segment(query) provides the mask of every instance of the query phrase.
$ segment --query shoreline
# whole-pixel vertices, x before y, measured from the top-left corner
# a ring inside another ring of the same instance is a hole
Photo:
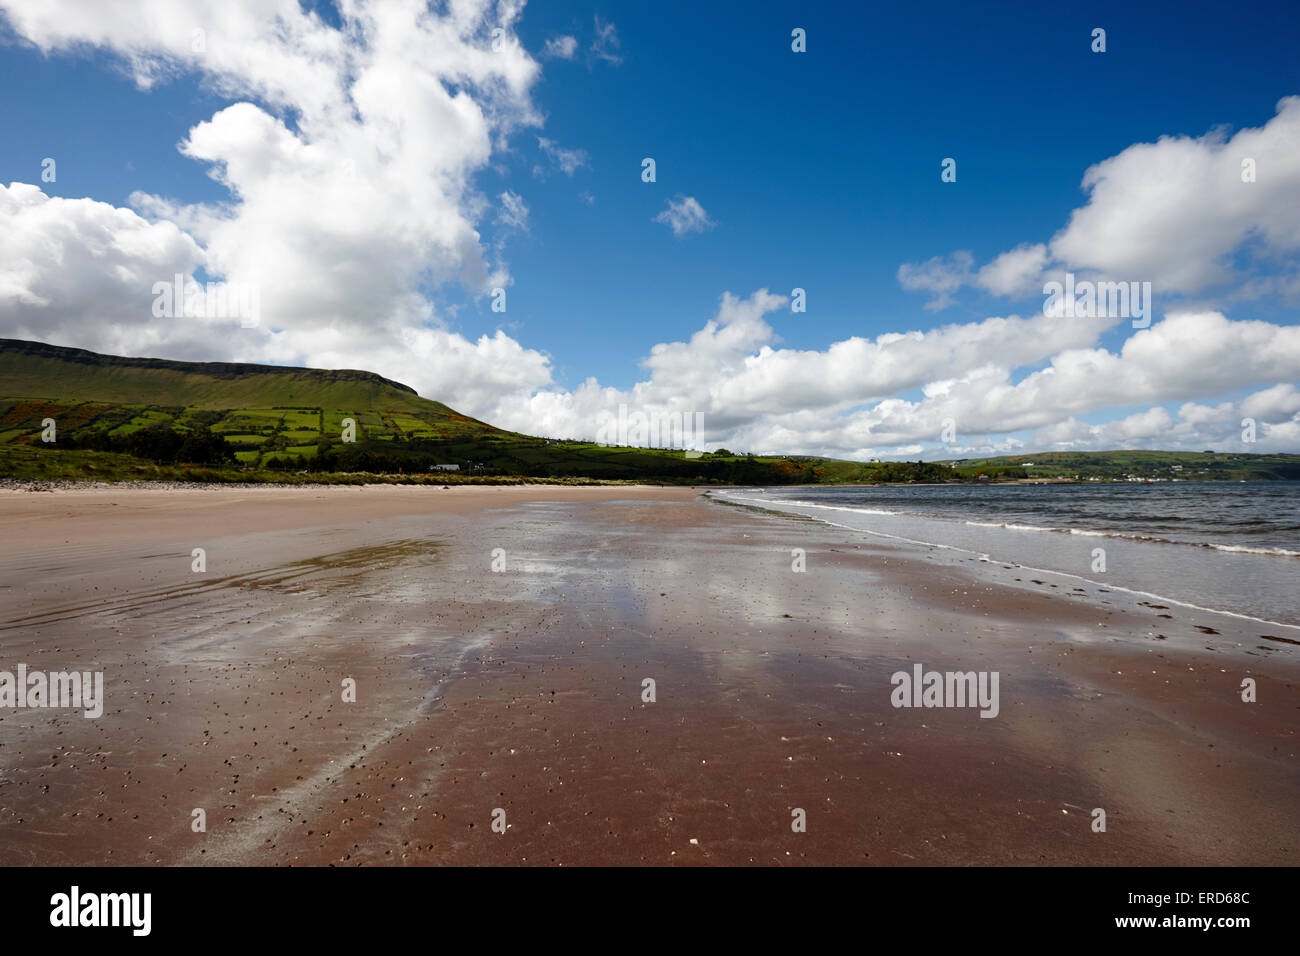
[[[741,508],[778,518],[812,521],[856,535],[867,535],[922,549],[939,549],[972,556],[982,564],[999,565],[1031,573],[1056,576],[1094,587],[1125,593],[1135,598],[1142,597],[1171,602],[1192,611],[1223,616],[1272,627],[1300,631],[1300,625],[1246,614],[1226,608],[1219,608],[1196,604],[1165,594],[1128,587],[1066,571],[1020,563],[1006,558],[995,558],[986,553],[957,545],[909,538],[873,529],[856,528],[827,519],[764,507],[760,504],[739,502],[723,498],[713,498],[705,491],[705,497],[732,507]],[[1036,532],[1067,532],[1103,538],[1111,537],[1127,539],[1126,535],[1067,529],[1034,527],[1013,529]],[[1221,550],[1258,554],[1282,559],[1300,557],[1294,552],[1271,549],[1221,548]],[[1168,540],[1160,543],[1197,547],[1216,548],[1214,544]]]
[[[262,488],[287,489],[416,487],[443,490],[460,487],[509,487],[522,486],[612,488],[687,488],[700,491],[733,489],[844,488],[958,487],[1140,484],[1197,484],[1286,483],[1296,479],[1186,479],[1182,478],[1128,479],[1100,479],[1034,478],[980,481],[976,480],[951,480],[939,482],[829,482],[762,485],[643,481],[632,479],[604,479],[577,477],[498,476],[459,477],[450,473],[437,477],[424,473],[408,475],[377,475],[366,473],[332,473],[336,480],[270,481],[225,481],[158,479],[126,479],[110,481],[95,479],[57,479],[0,477],[0,493],[64,493],[111,489],[143,491],[211,491]]]
[[[1284,865],[1295,861],[1299,664],[1292,646],[1259,646],[1258,629],[1217,619],[1207,635],[1202,614],[1169,607],[1166,619],[1114,592],[999,583],[974,561],[938,562],[928,549],[863,538],[858,532],[716,505],[696,487],[467,486],[432,497],[391,485],[348,489],[97,490],[67,495],[0,494],[0,513],[14,531],[0,546],[0,646],[6,662],[104,670],[107,703],[101,720],[57,711],[0,711],[0,863],[360,865],[415,864]],[[1000,673],[1001,709],[993,720],[963,708],[895,709],[889,675],[915,666]],[[208,572],[190,572],[191,548],[206,546]],[[207,808],[207,833],[190,831],[191,809]],[[1242,677],[1258,682],[1258,702],[1240,700]],[[357,680],[357,702],[340,700],[340,679]],[[807,833],[791,832],[791,810],[807,812]],[[1107,832],[1091,831],[1093,808],[1107,810]],[[506,811],[507,834],[491,832],[493,810]],[[657,700],[642,700],[644,678],[656,680]],[[792,571],[793,550],[806,553],[806,571]]]

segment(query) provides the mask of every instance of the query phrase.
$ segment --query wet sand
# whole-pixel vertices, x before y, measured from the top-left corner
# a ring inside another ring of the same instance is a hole
[[[1300,649],[1300,633],[1188,609],[1141,606],[1119,594],[1002,565],[938,563],[924,548],[883,543],[848,531],[719,504],[688,488],[401,487],[0,492],[0,669],[104,670],[107,702],[99,720],[74,710],[0,709],[0,864],[940,864],[1282,865],[1296,863]],[[917,663],[938,671],[998,671],[1001,713],[983,720],[975,708],[894,709],[889,675]],[[1242,678],[1256,679],[1258,702],[1241,701]],[[206,572],[191,571],[193,548],[206,549]],[[342,701],[342,679],[356,680],[357,702]],[[806,550],[807,572],[791,571],[794,548]],[[1093,808],[1106,810],[1106,832],[1092,832]],[[642,701],[643,679],[655,680],[656,701]],[[206,812],[206,833],[191,828],[195,808]],[[794,810],[804,810],[807,832],[792,832]],[[495,810],[505,810],[506,833],[492,830]]]

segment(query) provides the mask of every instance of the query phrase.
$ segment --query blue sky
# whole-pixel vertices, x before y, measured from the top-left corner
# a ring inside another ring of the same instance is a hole
[[[471,342],[496,330],[548,361],[548,379],[527,388],[570,395],[588,378],[631,395],[648,374],[639,364],[657,343],[686,342],[718,313],[721,296],[806,289],[808,312],[765,311],[774,350],[825,351],[836,342],[1040,312],[1042,292],[993,295],[973,282],[962,285],[946,308],[927,309],[928,292],[901,287],[899,267],[969,250],[975,270],[1020,244],[1048,242],[1089,199],[1080,183],[1089,167],[1162,136],[1200,137],[1268,125],[1283,97],[1300,93],[1294,46],[1295,14],[1286,6],[1227,9],[1221,4],[961,4],[911,4],[852,11],[831,5],[551,3],[526,6],[511,31],[538,71],[526,91],[534,121],[502,125],[490,158],[474,169],[470,191],[482,199],[471,220],[491,265],[507,272],[508,312],[494,313],[483,282],[423,280],[418,287],[442,328]],[[7,89],[0,101],[0,182],[37,183],[46,195],[142,210],[132,194],[143,193],[180,205],[229,203],[230,191],[208,176],[213,164],[180,154],[176,145],[230,103],[248,99],[301,133],[297,110],[175,64],[146,91],[126,64],[129,40],[62,33],[28,19],[21,0],[3,0],[10,19],[0,51]],[[1284,278],[1294,269],[1294,248],[1273,241],[1262,258],[1247,241],[1231,253],[1242,267],[1230,280],[1157,297],[1156,313],[1176,301],[1219,309],[1226,317],[1295,326],[1295,301],[1275,293],[1225,305],[1248,278]],[[1235,401],[1275,382],[1247,381],[1208,394],[1114,403],[1071,413],[1092,425],[1158,406]],[[700,203],[714,226],[679,238],[655,218],[672,198],[688,196]],[[759,425],[755,413],[709,408],[721,421],[737,417],[739,435],[787,448],[796,420]],[[442,381],[415,383],[425,395],[495,413],[500,405]],[[509,425],[562,433],[578,426],[537,401]],[[502,227],[495,200],[506,191],[524,200],[526,228]],[[877,405],[876,395],[822,405],[824,416],[850,415]],[[1093,345],[1116,353],[1133,331],[1124,323],[1097,333]],[[581,164],[566,174],[538,144],[581,153]],[[1007,370],[1017,384],[1053,360],[1048,353]],[[547,57],[546,43],[572,36],[573,58]],[[957,183],[940,182],[940,160],[957,159]],[[57,158],[57,182],[41,183],[39,162]],[[853,439],[820,450],[888,450]],[[656,159],[657,183],[641,182],[641,159]],[[790,31],[807,30],[807,53],[791,52]],[[1090,50],[1092,28],[1106,29],[1106,53]],[[919,383],[891,393],[912,403],[924,397]],[[321,1],[325,28],[339,24],[337,10]],[[193,358],[193,344],[176,343],[177,357]],[[1029,441],[1033,428],[1005,432]],[[604,57],[592,48],[605,29]]]

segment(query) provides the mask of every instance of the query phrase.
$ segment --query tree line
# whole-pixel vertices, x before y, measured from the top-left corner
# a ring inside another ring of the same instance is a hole
[[[57,447],[121,453],[163,464],[187,463],[209,465],[219,465],[236,462],[235,451],[219,433],[212,432],[207,425],[197,424],[185,431],[178,431],[165,424],[143,427],[125,434],[112,435],[105,431],[85,431],[57,441]]]

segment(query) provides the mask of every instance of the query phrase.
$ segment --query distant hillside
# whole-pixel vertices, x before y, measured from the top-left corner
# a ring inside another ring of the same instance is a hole
[[[1117,450],[1100,452],[1050,452],[989,458],[952,460],[945,462],[964,476],[996,470],[1019,469],[1029,478],[1076,478],[1080,480],[1151,480],[1300,480],[1300,455],[1276,454],[1265,455],[1231,451],[1178,452],[1172,451]]]

